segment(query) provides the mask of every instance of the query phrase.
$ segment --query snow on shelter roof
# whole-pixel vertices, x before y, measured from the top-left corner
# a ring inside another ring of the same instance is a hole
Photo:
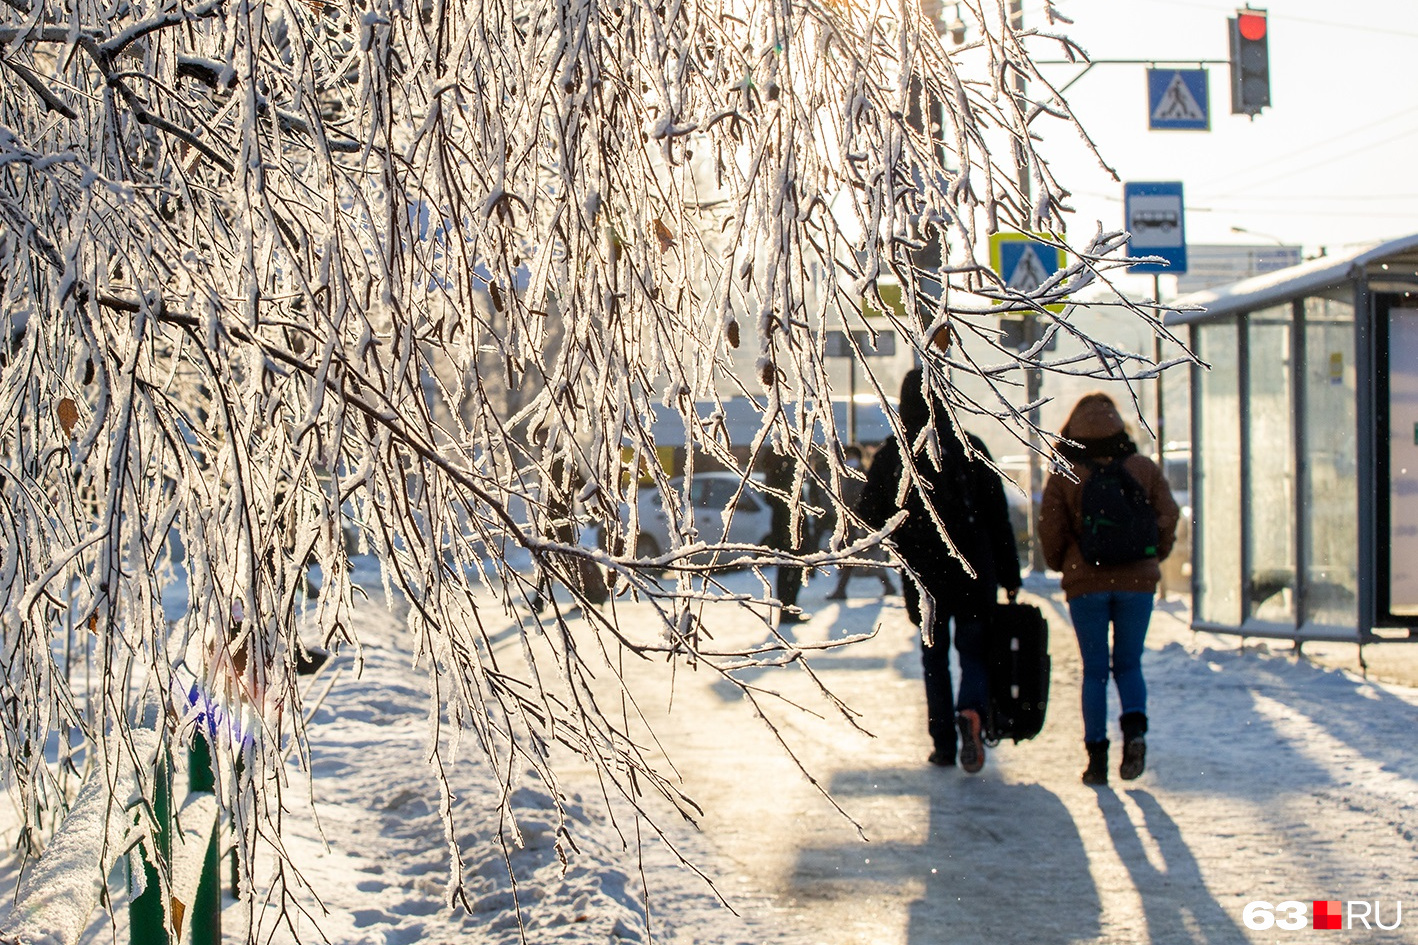
[[[1406,257],[1408,261],[1418,260],[1418,234],[1360,247],[1347,253],[1316,258],[1298,265],[1258,275],[1233,283],[1184,295],[1170,302],[1177,309],[1199,309],[1192,311],[1169,311],[1164,320],[1168,326],[1194,324],[1240,313],[1255,311],[1293,299],[1316,294],[1345,282],[1358,280],[1369,267],[1399,257]]]

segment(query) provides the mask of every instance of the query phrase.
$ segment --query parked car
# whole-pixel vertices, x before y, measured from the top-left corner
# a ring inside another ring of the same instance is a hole
[[[1191,494],[1191,451],[1189,442],[1168,442],[1163,452],[1163,471],[1180,511],[1173,553],[1161,564],[1162,578],[1159,590],[1164,599],[1174,594],[1187,595],[1191,593],[1192,553],[1192,529],[1194,517]]]
[[[766,544],[772,527],[772,509],[763,490],[762,478],[756,474],[746,482],[740,474],[727,471],[708,471],[695,474],[690,481],[689,496],[697,540],[706,543]],[[638,531],[635,547],[637,557],[657,557],[673,547],[671,521],[664,508],[659,489],[643,486],[637,494]],[[675,494],[683,494],[684,477],[673,477],[668,483]],[[813,531],[817,522],[816,517],[808,512],[804,528]],[[631,511],[626,505],[622,510],[622,521],[628,526]],[[731,506],[733,510],[725,533],[724,511]]]
[[[698,539],[703,542],[765,543],[771,529],[772,510],[765,497],[755,489],[759,482],[750,478],[747,484],[738,473],[722,471],[696,473],[689,483],[689,498]],[[659,491],[652,488],[638,493],[640,535],[637,541],[637,554],[652,556],[662,554],[673,546],[671,521],[664,508]],[[685,482],[683,476],[670,480],[671,490],[682,494]],[[723,512],[731,506],[733,510],[726,534]]]

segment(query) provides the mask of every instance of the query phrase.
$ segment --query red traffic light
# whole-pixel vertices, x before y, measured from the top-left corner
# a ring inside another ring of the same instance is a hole
[[[1260,41],[1266,37],[1267,25],[1266,13],[1244,10],[1237,13],[1237,28],[1244,39],[1251,41]]]
[[[1270,104],[1267,23],[1267,11],[1248,7],[1238,10],[1235,18],[1228,19],[1228,29],[1232,86],[1232,113],[1254,116]]]

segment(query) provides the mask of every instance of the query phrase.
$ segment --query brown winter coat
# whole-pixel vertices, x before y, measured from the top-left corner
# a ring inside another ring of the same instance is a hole
[[[1040,519],[1040,541],[1047,566],[1062,573],[1061,586],[1068,600],[1085,594],[1109,591],[1154,592],[1161,577],[1159,562],[1167,557],[1174,544],[1179,511],[1161,469],[1150,459],[1135,452],[1114,457],[1093,455],[1095,463],[1123,462],[1128,473],[1143,487],[1157,516],[1160,537],[1158,557],[1112,566],[1096,566],[1084,561],[1077,542],[1082,530],[1082,490],[1091,471],[1080,450],[1073,453],[1073,468],[1080,481],[1075,482],[1059,472],[1049,476],[1043,492]],[[1085,445],[1122,440],[1132,450],[1130,442],[1125,438],[1123,421],[1107,395],[1091,394],[1081,399],[1061,432],[1066,437]]]

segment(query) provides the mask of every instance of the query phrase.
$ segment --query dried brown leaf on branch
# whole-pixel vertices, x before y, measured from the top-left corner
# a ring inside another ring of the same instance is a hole
[[[62,428],[66,436],[72,437],[79,418],[78,406],[72,398],[61,398],[56,407],[56,412]]]

